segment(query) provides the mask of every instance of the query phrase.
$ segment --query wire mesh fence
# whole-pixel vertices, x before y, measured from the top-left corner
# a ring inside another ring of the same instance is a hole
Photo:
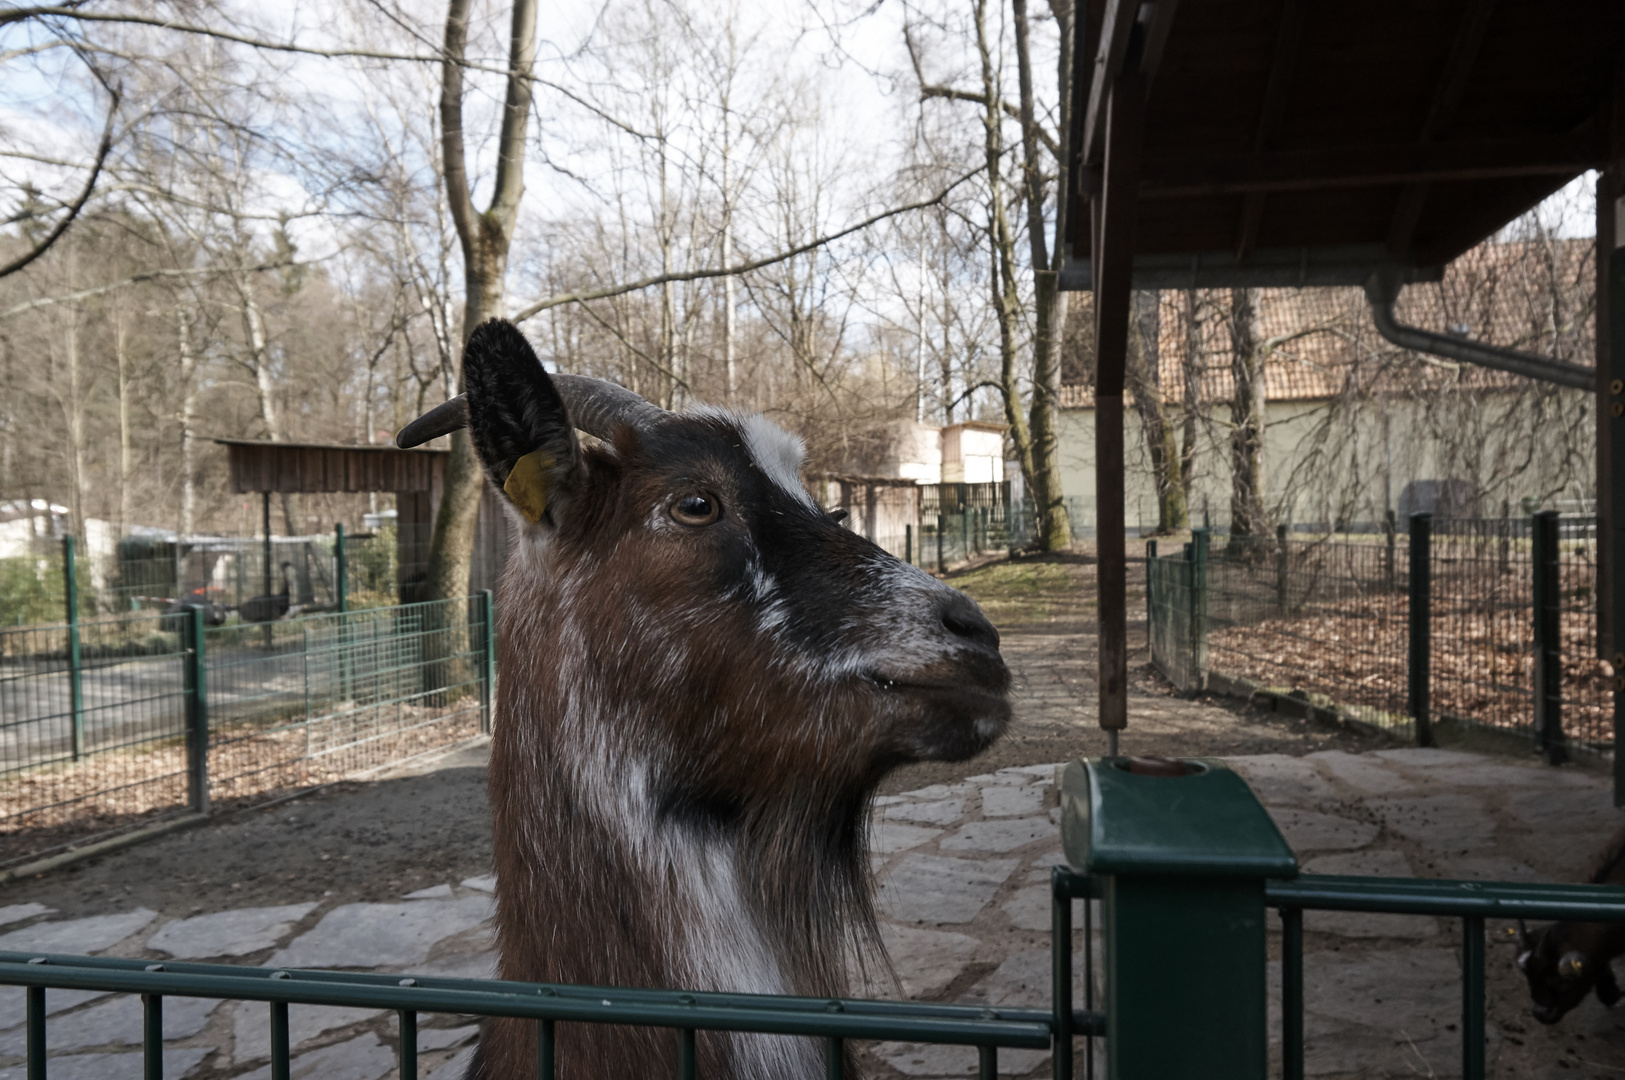
[[[395,526],[386,525],[373,532],[347,535],[341,544],[336,534],[271,538],[268,551],[264,537],[176,537],[172,534],[136,534],[90,549],[81,545],[75,557],[74,590],[78,613],[84,617],[168,610],[183,604],[209,604],[223,613],[237,611],[257,597],[286,595],[289,607],[314,611],[377,606],[396,604],[399,591]],[[46,537],[28,544],[26,554],[0,557],[0,626],[52,625],[69,619],[63,537]]]
[[[1609,671],[1596,655],[1595,526],[1592,519],[1552,517],[1551,542],[1537,543],[1530,519],[1426,519],[1424,559],[1413,563],[1409,521],[1379,534],[1260,538],[1230,537],[1203,559],[1194,544],[1178,554],[1148,553],[1148,612],[1153,663],[1185,691],[1200,689],[1211,673],[1292,695],[1407,737],[1427,737],[1415,721],[1453,723],[1517,733],[1543,742],[1547,728],[1567,747],[1596,750],[1612,746]],[[1537,570],[1546,564],[1555,585],[1553,641],[1543,645],[1537,631]],[[1556,686],[1541,705],[1536,669],[1549,654]]]
[[[493,659],[489,593],[468,598],[293,618],[260,624],[205,625],[201,612],[127,615],[49,627],[0,630],[0,864],[99,834],[218,803],[236,805],[398,762],[488,729]]]

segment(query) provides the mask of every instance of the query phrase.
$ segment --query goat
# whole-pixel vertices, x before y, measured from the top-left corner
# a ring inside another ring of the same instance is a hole
[[[708,409],[674,415],[609,382],[547,373],[519,330],[496,319],[475,329],[464,350],[465,393],[402,429],[396,443],[410,447],[466,424],[484,472],[505,493],[518,533],[500,584],[498,700],[489,779],[494,831],[499,976],[508,980],[830,996],[848,993],[852,965],[879,951],[865,838],[872,795],[884,774],[912,760],[963,760],[985,749],[1007,726],[1009,677],[994,629],[973,601],[841,526],[810,499],[798,478],[802,444],[764,418]],[[676,1062],[675,1032],[564,1024],[555,1049],[561,1076],[619,1078],[662,1074]],[[700,1032],[699,1069],[708,1077],[811,1077],[824,1071],[818,1045],[797,1037]],[[499,1018],[485,1022],[469,1080],[514,1080],[535,1075],[535,1024]],[[575,428],[601,441],[583,449]]]
[[[1560,921],[1532,933],[1519,921],[1520,950],[1516,963],[1527,979],[1533,1003],[1532,1015],[1543,1024],[1554,1024],[1594,990],[1601,1004],[1611,1008],[1622,996],[1609,962],[1625,951],[1625,923]],[[1590,884],[1625,885],[1625,827],[1607,843],[1587,879]]]

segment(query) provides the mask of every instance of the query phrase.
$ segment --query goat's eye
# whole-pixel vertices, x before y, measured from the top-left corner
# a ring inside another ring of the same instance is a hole
[[[711,524],[719,519],[721,511],[720,503],[715,497],[707,495],[694,494],[681,497],[672,507],[672,517],[680,523],[691,526],[703,526]]]

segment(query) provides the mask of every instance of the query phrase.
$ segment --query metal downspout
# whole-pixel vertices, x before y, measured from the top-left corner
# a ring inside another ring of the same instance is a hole
[[[1364,286],[1375,325],[1382,337],[1401,348],[1522,375],[1534,379],[1580,390],[1594,391],[1596,376],[1594,369],[1560,362],[1535,354],[1485,344],[1402,324],[1395,318],[1394,307],[1403,283],[1397,273],[1380,269],[1369,277]]]

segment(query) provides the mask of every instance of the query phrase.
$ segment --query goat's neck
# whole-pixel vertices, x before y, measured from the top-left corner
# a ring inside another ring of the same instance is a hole
[[[504,688],[491,770],[503,978],[509,979],[828,996],[845,992],[847,961],[874,939],[862,831],[868,792],[829,794],[788,790],[768,805],[725,808],[672,802],[657,766],[623,737],[636,728],[597,714],[566,686],[516,678]]]

